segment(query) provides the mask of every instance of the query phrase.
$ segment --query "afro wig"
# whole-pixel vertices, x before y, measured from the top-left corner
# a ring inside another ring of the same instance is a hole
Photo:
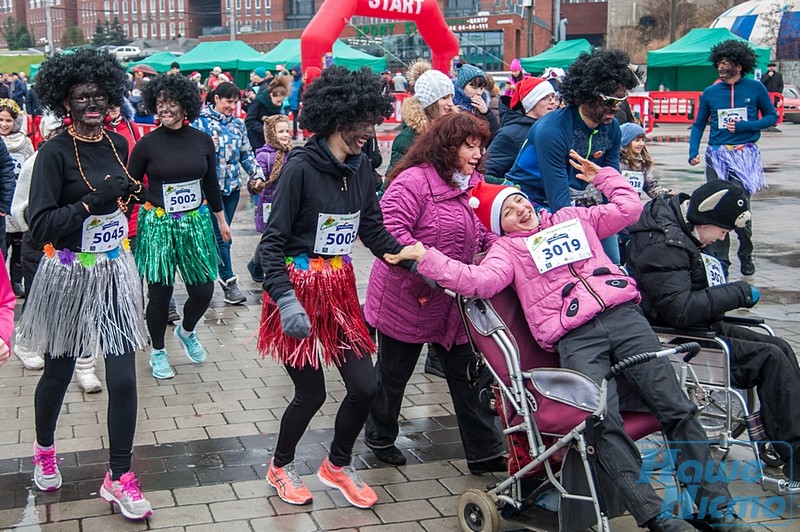
[[[156,116],[156,99],[161,96],[168,100],[175,100],[181,105],[189,122],[193,122],[199,115],[202,103],[197,84],[189,78],[179,75],[166,75],[162,74],[152,79],[144,85],[143,94],[143,101],[147,110]]]
[[[382,78],[364,66],[356,72],[340,66],[333,66],[324,70],[318,78],[303,91],[303,111],[299,116],[300,126],[323,136],[328,136],[334,133],[367,121],[378,123],[391,115],[394,110],[394,98],[386,92],[385,84]]]
[[[732,39],[723,41],[712,47],[709,57],[709,61],[716,66],[724,59],[726,59],[735,65],[741,66],[743,76],[754,71],[756,63],[756,57],[754,52],[746,42]]]
[[[127,79],[124,69],[112,54],[87,48],[81,48],[72,53],[62,53],[44,61],[36,77],[36,92],[43,107],[50,110],[56,117],[63,118],[68,114],[63,102],[67,100],[73,87],[80,84],[91,82],[106,90],[109,104],[121,105],[124,87]]]
[[[611,95],[618,90],[619,86],[624,86],[627,91],[637,86],[638,80],[628,66],[630,62],[629,57],[622,51],[610,49],[597,49],[590,53],[582,53],[570,67],[560,87],[561,96],[569,105],[579,105],[594,101],[600,93]]]

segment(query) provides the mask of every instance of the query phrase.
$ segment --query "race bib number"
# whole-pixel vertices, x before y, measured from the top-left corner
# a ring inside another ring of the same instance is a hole
[[[14,166],[14,173],[15,177],[19,177],[25,158],[20,154],[11,154]]]
[[[525,239],[529,251],[540,273],[545,273],[555,268],[592,257],[592,253],[587,240],[583,227],[578,219],[572,219],[543,230]]]
[[[103,215],[92,215],[84,221],[83,225],[81,251],[91,253],[99,253],[109,251],[118,247],[127,236],[128,232],[128,220],[122,212],[118,210],[112,213]]]
[[[708,286],[711,287],[726,284],[727,281],[723,267],[720,261],[716,258],[710,255],[701,253],[701,256],[706,274]]]
[[[718,109],[718,129],[726,129],[728,123],[739,121],[747,121],[747,109],[744,107],[735,108]]]
[[[270,215],[272,207],[272,205],[270,202],[266,202],[262,204],[262,213],[263,221],[266,223]]]
[[[360,211],[353,214],[332,214],[320,213],[318,219],[318,224],[316,234],[314,252],[323,255],[343,255],[351,253],[352,245],[356,239],[358,231],[360,218]]]
[[[202,202],[202,197],[200,180],[193,180],[179,183],[166,183],[162,185],[165,211],[169,213],[175,213],[193,210],[199,207]]]
[[[628,181],[632,188],[638,192],[642,192],[644,184],[644,173],[640,172],[624,170],[622,174]]]

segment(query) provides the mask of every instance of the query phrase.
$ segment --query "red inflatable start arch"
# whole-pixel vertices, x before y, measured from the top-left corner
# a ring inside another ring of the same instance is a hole
[[[311,66],[319,66],[324,55],[332,50],[332,46],[352,16],[361,16],[414,21],[422,37],[432,50],[432,64],[434,68],[449,74],[452,59],[459,54],[458,41],[446,23],[436,0],[326,0],[303,32],[301,38],[301,54],[303,70]]]

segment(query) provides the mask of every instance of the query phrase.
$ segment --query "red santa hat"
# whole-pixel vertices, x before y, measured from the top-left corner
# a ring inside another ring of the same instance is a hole
[[[526,114],[541,100],[550,94],[555,93],[554,86],[544,79],[533,77],[526,77],[516,84],[514,93],[511,100],[511,108],[513,109],[519,104],[521,104]]]
[[[503,234],[501,227],[501,217],[502,205],[507,198],[515,194],[523,194],[520,190],[515,187],[510,186],[489,184],[481,180],[469,193],[469,204],[482,224],[488,229],[494,233],[499,235]]]

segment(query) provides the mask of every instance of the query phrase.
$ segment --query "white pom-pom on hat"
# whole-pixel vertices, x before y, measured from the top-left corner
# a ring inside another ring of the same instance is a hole
[[[474,209],[478,208],[480,205],[480,200],[476,197],[474,196],[469,198],[469,206]]]

